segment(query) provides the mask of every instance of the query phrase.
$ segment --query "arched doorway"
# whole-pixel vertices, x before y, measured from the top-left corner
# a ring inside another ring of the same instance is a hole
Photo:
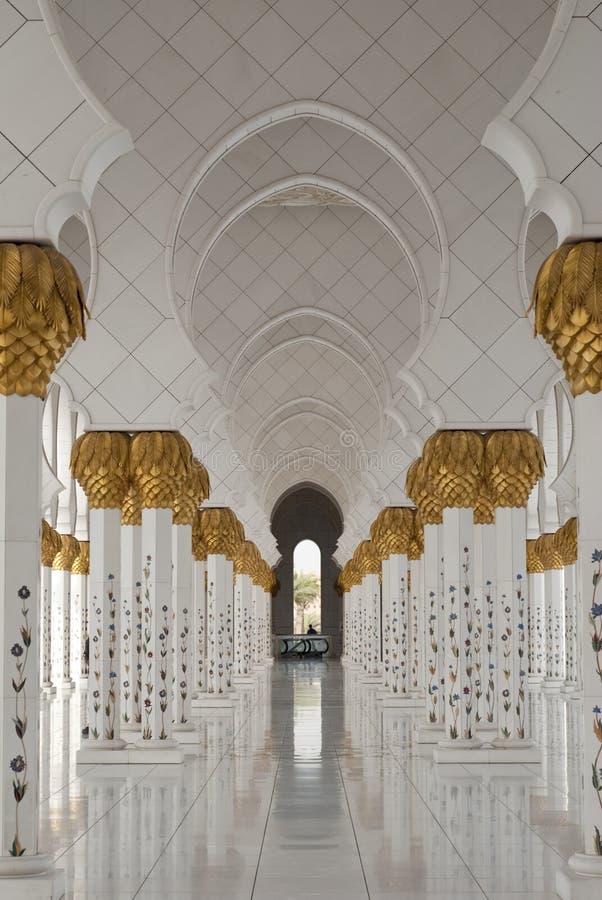
[[[303,539],[296,545],[293,555],[293,603],[294,629],[296,634],[304,634],[310,626],[319,631],[321,630],[321,554],[318,545],[310,539]]]
[[[295,629],[293,605],[294,577],[294,555],[296,547],[304,540],[314,541],[320,552],[320,579],[321,591],[320,618],[321,632],[332,637],[331,656],[340,656],[340,647],[342,620],[342,602],[334,586],[340,568],[332,557],[343,529],[343,518],[337,503],[329,494],[311,484],[303,484],[284,494],[275,505],[272,515],[271,526],[281,557],[275,570],[280,583],[280,589],[273,602],[273,631],[277,634],[292,634]]]

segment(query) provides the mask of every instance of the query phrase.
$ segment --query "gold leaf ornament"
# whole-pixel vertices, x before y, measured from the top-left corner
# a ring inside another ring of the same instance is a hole
[[[85,338],[85,319],[87,312],[82,285],[71,263],[54,248],[32,244],[0,243],[0,394],[45,398],[49,380],[56,366],[66,351],[79,336]]]
[[[386,559],[392,554],[407,554],[410,541],[412,537],[414,524],[412,508],[406,507],[385,507],[379,514],[372,524],[370,531],[371,539],[381,559]]]
[[[543,262],[535,281],[530,309],[535,309],[534,331],[545,339],[561,362],[572,392],[576,396],[584,392],[597,393],[602,389],[602,241],[585,241],[571,245],[561,245]]]
[[[232,509],[225,507],[208,507],[200,510],[197,521],[198,533],[201,541],[206,548],[208,554],[223,555],[228,559],[233,561],[244,538],[244,529]]]
[[[442,524],[442,507],[441,500],[426,470],[423,457],[418,457],[409,467],[406,475],[405,492],[420,510],[424,524]]]
[[[61,547],[54,558],[52,568],[58,571],[71,571],[74,562],[80,551],[78,540],[73,535],[60,534]]]
[[[561,526],[556,533],[556,544],[562,556],[565,566],[571,565],[577,562],[578,548],[578,521],[576,517],[572,517]]]
[[[205,562],[207,558],[207,546],[203,541],[201,527],[201,510],[196,510],[192,526],[192,546],[193,558],[198,562]]]
[[[193,458],[190,472],[183,480],[174,501],[173,512],[173,522],[177,525],[192,525],[196,511],[202,502],[209,498],[209,477],[207,471],[200,461]]]
[[[370,540],[363,540],[357,547],[352,557],[353,563],[360,575],[363,576],[370,574],[381,574],[381,558],[374,543]]]
[[[89,575],[90,555],[90,546],[88,541],[78,541],[79,545],[79,552],[73,562],[71,570],[71,574]]]
[[[142,522],[142,511],[139,498],[133,485],[131,483],[123,500],[121,516],[121,524],[124,526],[141,526]]]
[[[51,568],[53,564],[54,559],[61,549],[61,535],[44,519],[41,520],[41,565],[45,567]]]
[[[527,430],[502,430],[490,432],[485,438],[485,477],[491,493],[492,500],[494,507],[526,507],[531,490],[544,473],[545,459],[543,447],[537,436]]]
[[[559,548],[556,533],[544,533],[537,538],[535,544],[535,552],[541,561],[544,571],[563,569],[565,564],[562,553]]]
[[[251,541],[246,540],[241,542],[234,560],[234,571],[236,575],[247,575],[252,578],[258,573],[261,560],[261,555],[255,543]]]
[[[72,448],[70,466],[72,476],[78,481],[85,493],[91,509],[114,509],[121,508],[130,486],[129,475],[129,463],[130,437],[128,433],[99,431],[85,433],[75,441]]]
[[[187,440],[177,432],[158,431],[136,433],[131,440],[130,455],[130,476],[142,508],[173,508],[175,499],[179,492],[182,484],[190,474],[192,467],[192,450]]]
[[[537,551],[537,540],[526,540],[526,550],[527,572],[530,574],[543,573],[545,570],[541,559]]]
[[[420,560],[424,551],[424,531],[423,522],[420,510],[414,509],[412,513],[413,524],[411,537],[408,548],[408,560]]]
[[[467,430],[438,431],[428,438],[424,446],[422,455],[426,477],[430,479],[437,494],[441,501],[442,506],[453,508],[467,508],[474,507],[478,497],[484,474],[483,466],[484,460],[484,441],[481,433]]]

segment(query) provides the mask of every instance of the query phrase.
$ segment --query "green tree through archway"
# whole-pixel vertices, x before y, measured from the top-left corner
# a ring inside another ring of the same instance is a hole
[[[295,633],[305,633],[309,623],[306,619],[309,613],[313,625],[319,629],[320,622],[316,620],[315,606],[319,603],[321,592],[320,578],[313,572],[294,571],[294,577],[293,596],[295,612]],[[319,620],[319,611],[317,615]]]

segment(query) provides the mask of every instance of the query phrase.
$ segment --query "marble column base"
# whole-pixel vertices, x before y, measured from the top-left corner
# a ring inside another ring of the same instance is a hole
[[[46,683],[42,683],[41,688],[41,694],[48,697],[56,695],[56,688],[54,684],[50,682]]]
[[[573,694],[578,690],[578,686],[576,682],[565,682],[561,688],[561,694]]]
[[[545,678],[541,686],[544,693],[555,694],[560,693],[563,683],[563,679],[551,679]]]
[[[182,722],[172,723],[172,733],[177,734],[177,740],[180,742],[186,734],[191,732],[195,732],[196,730],[194,723],[190,722],[180,723]]]
[[[492,746],[478,746],[473,749],[465,748],[453,748],[439,744],[433,751],[433,761],[440,764],[463,763],[487,764],[506,763],[526,764],[527,763],[536,764],[541,762],[541,752],[535,747],[529,746],[520,748],[516,747],[501,748]],[[444,742],[448,744],[452,742]]]
[[[264,662],[266,666],[270,667],[274,665],[274,658],[272,657],[267,657]]]
[[[382,676],[376,673],[361,673],[358,679],[360,683],[365,684],[372,684],[382,688]]]
[[[141,723],[133,722],[120,722],[120,732],[130,734],[137,734],[141,733],[142,728]]]
[[[559,896],[564,900],[598,900],[602,895],[602,872],[599,876],[593,875],[584,875],[578,874],[569,867],[564,867],[556,874],[556,889]],[[574,854],[570,861],[569,866],[573,863],[579,865],[580,859],[585,859],[583,868],[592,868],[588,860],[594,860],[594,866],[599,859],[602,867],[602,857],[596,857],[584,854]]]
[[[416,739],[418,744],[436,744],[445,739],[445,728],[443,724],[439,723],[424,723],[419,726]]]
[[[0,876],[0,896],[16,900],[61,900],[65,893],[65,880],[64,871],[52,869],[46,872],[35,875],[13,877],[9,876]]]
[[[114,762],[110,757],[114,754],[120,754],[126,749],[126,741],[121,739],[116,740],[83,740],[80,747],[76,752],[76,764],[96,762]],[[94,755],[94,760],[90,757]]]
[[[174,725],[173,731],[177,738],[178,743],[182,745],[188,745],[201,743],[202,736],[200,731],[196,730],[193,725],[190,730],[183,731],[177,730]]]
[[[252,675],[242,675],[238,676],[234,676],[232,680],[233,681],[233,685],[237,690],[238,688],[245,689],[253,689],[257,684],[257,679]]]
[[[76,685],[74,681],[70,679],[63,680],[58,680],[55,684],[56,689],[57,693],[68,693],[74,690]]]
[[[482,734],[485,736],[497,735],[498,731],[498,727],[496,723],[490,723],[484,722],[476,725],[476,729],[477,735]]]
[[[200,694],[191,700],[191,706],[193,714],[196,712],[208,709],[225,708],[231,709],[235,705],[230,694],[223,693],[221,694],[211,693],[213,694]]]
[[[540,687],[544,680],[544,675],[532,673],[527,676],[527,681],[530,687]]]
[[[183,762],[184,756],[178,742],[174,741],[140,741],[135,744],[126,745],[123,750],[106,750],[91,748],[81,748],[76,752],[76,764],[107,764],[112,765],[135,764],[178,764]]]
[[[382,698],[382,708],[420,708],[424,706],[424,699],[415,697],[410,695],[402,695],[390,693]]]
[[[88,688],[88,676],[80,676],[78,684],[80,689],[85,690],[89,689]]]

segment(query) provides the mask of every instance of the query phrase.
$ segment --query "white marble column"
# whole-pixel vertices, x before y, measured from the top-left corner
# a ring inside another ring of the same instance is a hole
[[[495,620],[495,605],[497,570],[496,528],[494,524],[475,525],[475,578],[474,582],[475,610],[475,685],[477,732],[483,734],[489,732],[496,733],[497,708],[496,689],[497,634]]]
[[[175,703],[173,732],[194,732],[194,725],[191,720],[191,705],[194,673],[193,668],[193,644],[194,640],[192,583],[193,579],[192,574],[193,563],[192,556],[192,524],[174,524],[172,531],[173,577],[173,597],[175,608],[174,626],[175,664],[175,681],[174,685]]]
[[[136,745],[139,749],[149,753],[149,762],[155,758],[153,754],[158,752],[160,761],[181,762],[183,757],[172,734],[173,704],[172,697],[173,662],[171,644],[171,629],[173,625],[172,586],[172,508],[147,508],[143,506],[141,543],[143,564],[142,583],[143,618],[142,627],[142,709],[141,738]]]
[[[73,565],[71,572],[71,673],[78,678],[81,687],[87,687],[88,674],[86,670],[84,655],[85,644],[88,625],[88,602],[87,543],[84,551],[84,542],[80,542],[80,552]]]
[[[77,540],[72,535],[61,535],[61,549],[55,558],[53,565],[52,585],[53,625],[52,643],[53,647],[53,667],[55,674],[54,682],[58,690],[73,690],[75,683],[71,676],[71,567],[79,549]]]
[[[120,657],[121,585],[120,508],[106,509],[90,508],[90,541],[89,662],[88,690],[87,695],[89,736],[83,743],[77,757],[78,762],[101,762],[113,752],[123,749],[125,742],[120,735],[120,693],[119,689]]]
[[[564,631],[565,625],[564,602],[564,570],[561,566],[553,569],[547,568],[544,574],[546,641],[546,673],[543,685],[543,690],[548,693],[558,693],[563,685],[565,673],[565,646]]]
[[[234,635],[235,659],[233,681],[235,686],[248,684],[252,685],[256,682],[252,672],[252,603],[253,585],[251,575],[247,573],[241,572],[235,576],[234,603]]]
[[[265,660],[268,665],[273,665],[274,660],[273,651],[272,626],[272,597],[271,590],[265,590]]]
[[[561,691],[573,694],[579,690],[579,669],[580,659],[578,655],[577,638],[577,596],[576,573],[576,563],[564,566],[565,615],[565,680]]]
[[[363,620],[365,624],[365,645],[363,650],[364,656],[364,674],[363,679],[372,682],[381,681],[380,668],[380,590],[378,574],[369,573],[363,575],[360,591],[362,600]]]
[[[424,643],[425,639],[424,618],[425,605],[424,592],[424,560],[423,557],[409,560],[410,584],[411,589],[409,594],[410,634],[410,680],[409,687],[412,697],[424,699],[424,658],[425,652]]]
[[[194,658],[193,662],[194,668],[194,697],[207,692],[206,656],[207,652],[206,635],[206,580],[207,576],[205,559],[200,559],[196,556],[193,565],[194,624]]]
[[[252,655],[253,661],[253,670],[261,672],[264,668],[261,649],[261,621],[263,613],[263,603],[264,599],[262,586],[255,580],[253,581],[252,598],[252,645],[253,651]]]
[[[232,614],[233,592],[233,564],[224,554],[209,553],[207,559],[207,694],[222,697],[230,692],[229,673],[232,661]],[[261,652],[259,633],[257,639],[257,654]]]
[[[137,524],[131,524],[130,517],[125,520],[129,523],[124,525],[124,515],[122,511],[121,528],[121,619],[122,641],[121,689],[121,732],[140,732],[142,719],[142,697],[143,689],[142,666],[143,616],[142,589],[142,553],[141,514],[139,510],[140,518],[136,517]]]
[[[3,688],[0,709],[0,773],[0,896],[10,899],[32,897],[49,899],[54,896],[52,866],[50,858],[38,853],[38,823],[39,817],[38,772],[39,676],[40,544],[41,468],[40,464],[42,404],[36,396],[21,397],[0,395],[0,469],[2,473],[2,490],[0,494],[0,577],[2,584],[0,608],[0,628],[2,679]],[[22,876],[37,876],[31,880]]]
[[[584,610],[582,626],[584,738],[583,755],[583,823],[584,833],[583,852],[575,853],[569,860],[570,873],[561,873],[557,884],[560,895],[566,900],[597,900],[602,894],[602,757],[602,522],[600,514],[602,507],[602,484],[600,480],[599,449],[602,445],[602,394],[585,393],[575,398],[575,439],[577,461],[578,557],[578,603]]]
[[[541,571],[533,571],[528,574],[529,600],[529,684],[540,686],[546,674],[545,610],[545,573]]]
[[[533,743],[530,739],[527,704],[528,700],[527,596],[528,586],[526,575],[526,508],[501,508],[495,510],[495,528],[497,565],[496,580],[496,606],[495,631],[498,636],[497,683],[497,710],[498,736],[493,742],[494,747],[506,750],[513,762],[536,762],[539,758],[539,751],[533,749]]]
[[[392,693],[391,681],[392,651],[391,641],[392,637],[392,595],[390,579],[390,561],[387,557],[382,559],[381,605],[382,627],[382,665],[383,697]]]
[[[51,696],[57,692],[52,680],[52,568],[48,566],[41,566],[41,606],[40,629],[41,658],[40,662],[41,670],[41,686],[44,694]]]
[[[358,671],[362,668],[361,661],[360,649],[361,641],[361,617],[360,594],[360,587],[358,583],[353,583],[350,587],[349,595],[350,601],[351,629],[351,670]]]
[[[443,546],[445,593],[445,618],[447,626],[447,636],[445,648],[446,702],[445,738],[434,751],[435,762],[444,761],[450,757],[448,751],[470,751],[480,747],[481,743],[476,736],[476,716],[474,690],[474,666],[473,651],[474,629],[474,596],[473,592],[474,576],[474,530],[472,509],[445,508],[443,512]]]
[[[351,620],[350,597],[348,590],[343,590],[342,598],[343,612],[343,643],[341,659],[341,663],[344,667],[349,664],[351,656]]]
[[[60,536],[46,521],[42,519],[41,544],[41,599],[40,622],[40,674],[42,691],[47,697],[56,693],[56,689],[52,681],[53,670],[52,649],[52,567],[54,559],[61,546]]]
[[[424,524],[424,589],[426,626],[425,631],[425,658],[426,668],[425,709],[426,717],[419,728],[419,742],[431,742],[443,737],[445,717],[445,668],[444,663],[446,622],[444,615],[444,585],[442,531],[442,524]]]

